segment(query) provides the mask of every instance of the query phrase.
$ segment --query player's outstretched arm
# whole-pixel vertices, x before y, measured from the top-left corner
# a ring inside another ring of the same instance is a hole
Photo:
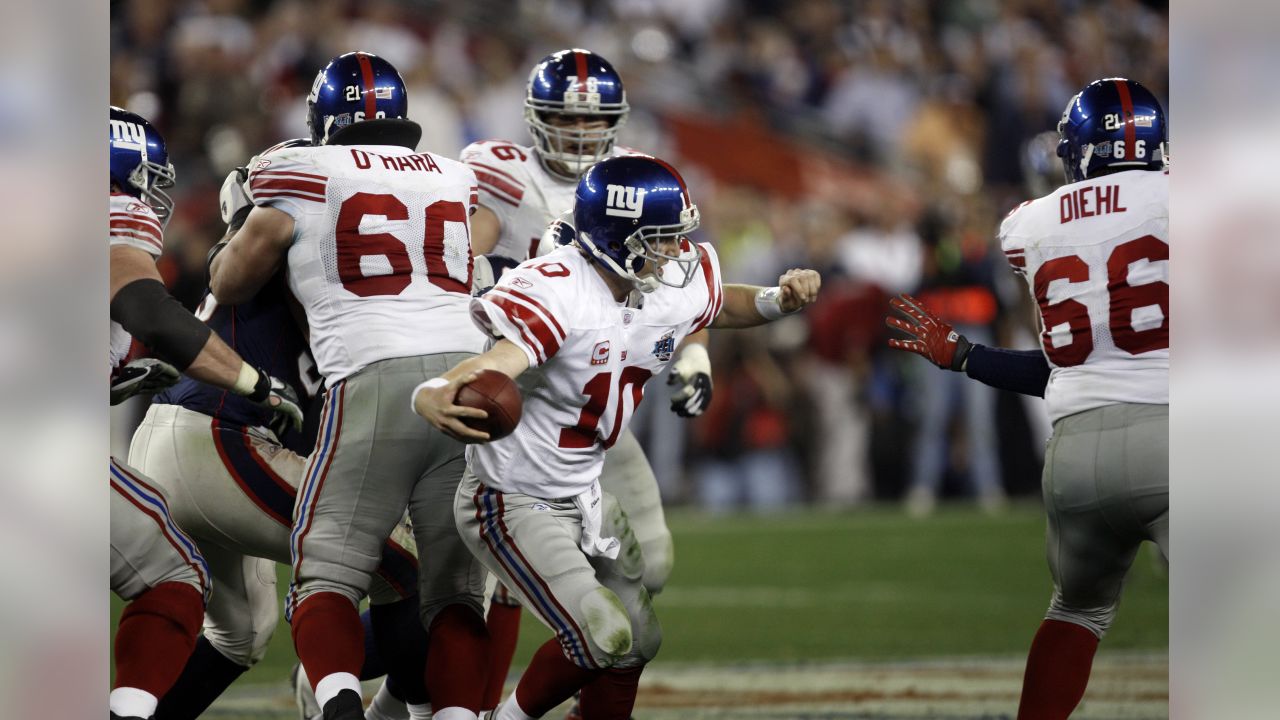
[[[891,314],[886,317],[886,325],[910,335],[911,339],[892,338],[888,340],[889,347],[919,354],[940,368],[964,372],[970,377],[990,386],[1023,394],[1043,397],[1051,369],[1041,350],[1019,351],[988,347],[970,342],[949,324],[933,313],[918,300],[905,293],[890,301],[892,308],[907,316],[908,321]]]
[[[292,242],[295,227],[293,218],[285,212],[269,207],[258,206],[251,211],[238,231],[225,245],[215,246],[216,253],[209,259],[210,289],[220,304],[233,305],[249,301],[278,270]]]
[[[296,398],[286,384],[246,364],[240,356],[169,294],[162,283],[153,258],[143,250],[131,246],[115,245],[110,248],[110,315],[132,335],[178,369],[193,378],[243,395],[286,416],[295,427],[302,428],[302,413]]]
[[[463,361],[439,377],[428,380],[415,388],[411,400],[414,412],[442,431],[464,441],[484,441],[489,439],[489,434],[472,428],[463,423],[462,418],[484,419],[488,414],[483,410],[455,404],[457,393],[461,387],[475,380],[479,372],[486,369],[497,370],[514,380],[529,367],[529,360],[525,352],[508,340],[500,339],[486,352]]]
[[[779,285],[769,288],[749,285],[727,284],[723,286],[724,301],[721,311],[709,327],[714,328],[745,328],[764,324],[801,310],[816,301],[821,284],[821,276],[816,271],[808,269],[791,269],[779,278]]]

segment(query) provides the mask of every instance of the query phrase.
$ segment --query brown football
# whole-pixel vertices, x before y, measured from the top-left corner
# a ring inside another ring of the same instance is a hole
[[[464,419],[465,424],[477,430],[489,433],[491,441],[510,435],[519,423],[522,412],[522,399],[518,386],[506,375],[496,370],[486,369],[480,371],[474,381],[460,388],[455,399],[456,404],[480,409],[489,413],[486,419]]]

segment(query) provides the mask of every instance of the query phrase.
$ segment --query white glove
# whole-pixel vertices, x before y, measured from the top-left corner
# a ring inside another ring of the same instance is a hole
[[[535,257],[540,257],[545,255],[561,246],[573,243],[576,235],[576,230],[573,225],[573,218],[572,213],[566,213],[550,223],[539,240]]]
[[[230,224],[232,219],[239,210],[254,203],[250,194],[247,182],[248,178],[247,168],[237,168],[227,175],[220,191],[220,211],[222,219],[225,224]]]
[[[668,385],[683,385],[671,397],[671,410],[681,417],[694,417],[702,414],[709,406],[712,396],[711,364],[706,347],[700,343],[692,342],[685,345],[676,361],[673,365],[667,381]]]
[[[506,271],[516,267],[519,263],[507,257],[494,254],[474,256],[473,261],[472,281],[471,294],[475,297],[483,294],[493,287]]]

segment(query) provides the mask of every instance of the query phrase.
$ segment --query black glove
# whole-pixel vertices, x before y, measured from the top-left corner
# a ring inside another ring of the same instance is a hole
[[[681,417],[689,418],[699,416],[709,407],[712,397],[713,386],[711,376],[701,372],[695,373],[691,378],[685,379],[673,370],[668,377],[667,385],[673,385],[682,384],[682,388],[673,394],[671,402],[671,410]]]
[[[153,358],[142,358],[128,363],[112,377],[110,403],[116,405],[136,395],[152,395],[176,384],[181,376],[175,367],[161,360]]]
[[[303,414],[296,392],[285,382],[266,373],[264,369],[258,368],[259,377],[253,392],[244,397],[257,404],[273,411],[278,415],[270,424],[274,432],[278,424],[281,431],[290,426],[296,430],[301,430],[303,423]],[[281,432],[276,432],[278,438]]]

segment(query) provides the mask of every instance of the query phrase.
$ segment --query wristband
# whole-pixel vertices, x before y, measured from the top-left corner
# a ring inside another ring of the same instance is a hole
[[[792,314],[797,311],[786,312],[781,309],[781,286],[775,286],[766,288],[761,288],[754,296],[756,311],[764,318],[771,321]]]
[[[411,408],[415,414],[417,414],[416,403],[416,398],[421,390],[426,389],[435,389],[447,386],[450,381],[442,377],[436,377],[421,383],[415,387],[411,394],[410,399]]]
[[[252,395],[257,388],[260,377],[260,373],[254,368],[246,362],[243,361],[237,377],[231,389],[234,392],[239,395],[246,396]]]
[[[704,344],[696,342],[689,342],[684,346],[672,368],[684,378],[689,378],[698,373],[711,375],[711,363],[707,349]]]

